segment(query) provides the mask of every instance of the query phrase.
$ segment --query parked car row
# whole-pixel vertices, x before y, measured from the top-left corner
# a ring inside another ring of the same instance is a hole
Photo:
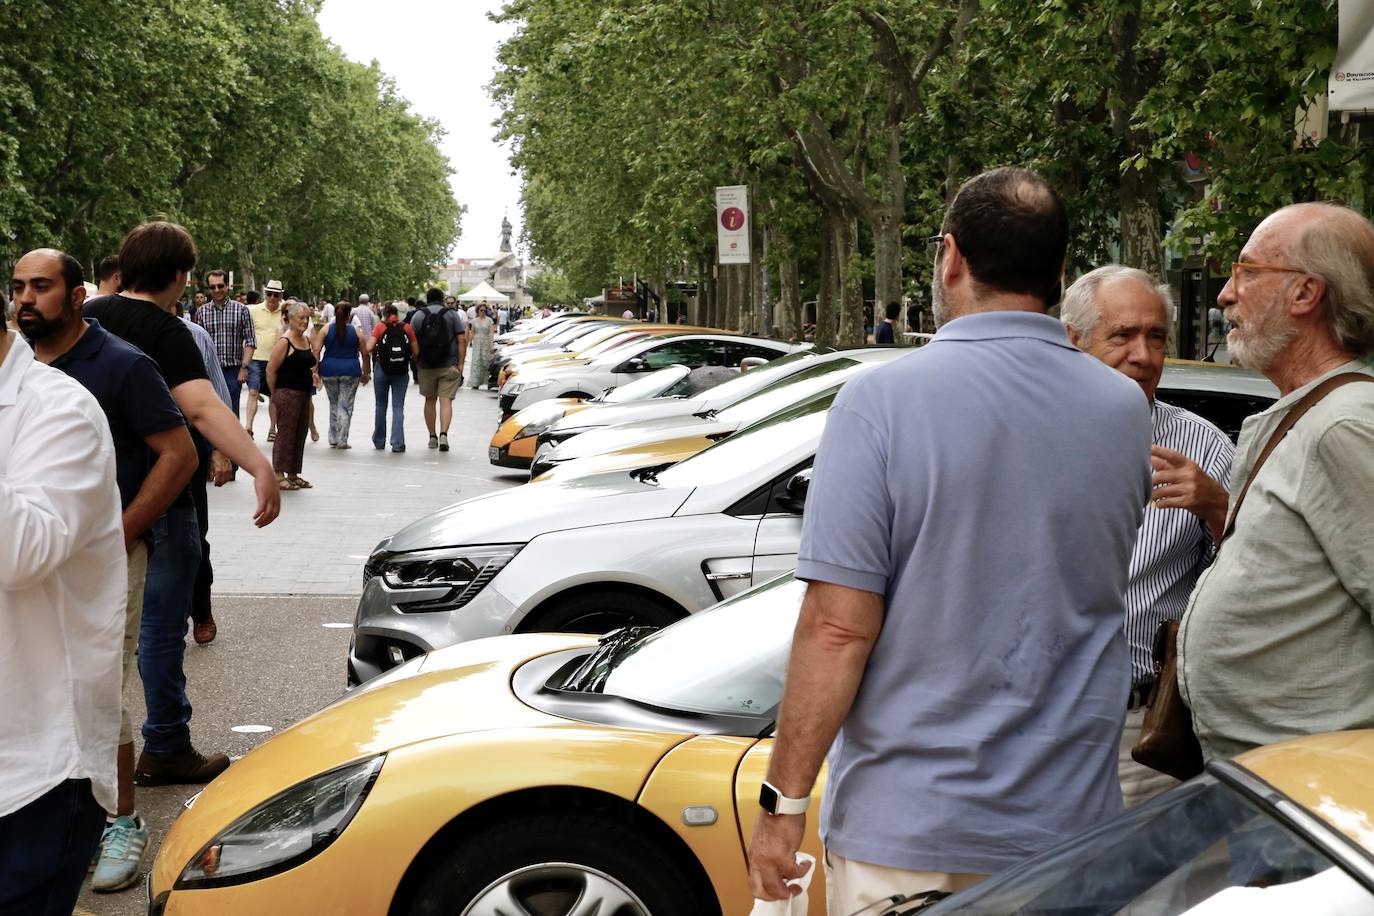
[[[750,906],[746,859],[804,585],[792,578],[812,464],[834,398],[847,381],[909,354],[890,347],[824,351],[718,332],[608,325],[571,338],[599,337],[600,354],[546,351],[512,369],[489,459],[502,467],[532,466],[534,481],[443,508],[384,539],[368,559],[348,659],[349,695],[261,746],[212,783],[167,835],[150,882],[152,912],[344,911],[354,913],[744,915]],[[1292,742],[1246,754],[1105,826],[929,909],[928,913],[1254,913],[1316,906],[1317,912],[1362,912],[1374,908],[1373,733],[1345,733]],[[1203,364],[1170,363],[1157,396],[1206,415],[1234,437],[1242,420],[1278,397],[1270,384],[1251,374]],[[548,339],[590,321],[568,318],[536,329]],[[812,884],[811,912],[824,915],[823,874]],[[813,817],[803,848],[820,854]],[[917,904],[894,902],[887,914],[914,912]],[[749,355],[771,361],[736,372]],[[514,400],[527,391],[546,392],[523,405]]]

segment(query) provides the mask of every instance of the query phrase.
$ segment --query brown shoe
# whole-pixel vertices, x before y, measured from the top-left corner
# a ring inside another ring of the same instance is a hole
[[[193,637],[196,643],[200,645],[204,645],[208,644],[214,640],[217,634],[217,625],[212,615],[209,615],[204,622],[195,622],[193,628]]]
[[[135,767],[134,781],[137,786],[192,785],[208,783],[229,767],[230,761],[225,754],[215,754],[208,757],[193,749],[179,754],[152,754],[146,751],[141,752]]]

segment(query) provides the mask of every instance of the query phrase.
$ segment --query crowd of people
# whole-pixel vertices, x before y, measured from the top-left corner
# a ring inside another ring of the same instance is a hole
[[[1140,271],[1109,265],[1084,275],[1068,289],[1055,320],[1069,227],[1063,203],[1037,174],[1000,168],[968,181],[953,199],[934,247],[933,305],[938,331],[926,347],[846,384],[828,416],[807,499],[796,575],[809,583],[798,623],[758,820],[749,849],[752,892],[760,900],[786,900],[807,868],[796,859],[814,784],[828,754],[828,775],[820,816],[829,913],[870,912],[898,900],[939,899],[1084,831],[1171,786],[1172,778],[1140,766],[1131,755],[1156,673],[1150,646],[1160,622],[1178,622],[1177,681],[1205,760],[1223,759],[1278,740],[1374,724],[1374,464],[1374,384],[1374,353],[1374,226],[1359,213],[1335,204],[1298,204],[1273,213],[1251,234],[1221,294],[1232,361],[1267,376],[1282,397],[1246,422],[1237,446],[1207,420],[1155,398],[1173,319],[1170,291]]]
[[[373,446],[387,448],[387,409],[391,409],[390,448],[404,452],[404,400],[412,376],[424,395],[430,447],[443,451],[467,351],[485,374],[499,321],[480,304],[470,318],[438,289],[429,289],[425,304],[398,300],[373,313],[369,295],[311,306],[288,296],[279,280],[231,298],[226,272],[212,269],[189,301],[182,299],[198,260],[194,240],[179,224],[156,222],[138,226],[97,270],[96,295],[89,295],[82,264],[58,249],[31,250],[14,264],[0,348],[0,501],[14,528],[0,571],[0,642],[12,637],[27,648],[20,658],[0,651],[0,681],[31,699],[0,730],[0,912],[68,911],[94,853],[93,889],[119,891],[140,881],[150,846],[147,826],[137,812],[135,786],[207,783],[230,764],[226,754],[201,752],[191,745],[184,659],[187,631],[198,644],[211,643],[219,631],[211,607],[208,484],[224,485],[242,471],[254,478],[256,525],[268,525],[280,514],[280,492],[311,487],[301,473],[307,436],[317,439],[312,397],[321,386],[329,399],[328,443],[346,450],[357,388],[372,381],[378,398]],[[136,663],[147,708],[137,757],[132,722],[121,698]],[[254,445],[256,413],[266,401],[271,461]]]
[[[1209,421],[1156,399],[1172,320],[1171,293],[1143,272],[1109,264],[1069,287],[1055,319],[1069,230],[1063,202],[1034,172],[1001,168],[969,180],[951,202],[933,252],[933,309],[940,329],[928,346],[846,384],[829,415],[807,500],[796,575],[808,582],[749,861],[755,897],[788,897],[813,785],[828,753],[830,773],[821,815],[830,913],[851,913],[897,895],[954,892],[1162,791],[1172,782],[1129,756],[1156,673],[1150,642],[1159,623],[1179,619],[1178,682],[1206,759],[1223,758],[1290,736],[1374,725],[1374,525],[1374,387],[1346,382],[1374,380],[1374,225],[1354,211],[1332,204],[1297,204],[1268,216],[1249,239],[1222,293],[1232,359],[1269,377],[1282,397],[1246,423],[1237,448]],[[463,312],[436,287],[419,303],[388,303],[376,314],[367,296],[311,307],[269,281],[262,302],[231,300],[224,272],[206,274],[207,297],[178,317],[198,251],[184,227],[157,221],[131,230],[89,299],[81,264],[58,249],[31,250],[12,267],[13,325],[0,332],[0,513],[12,530],[0,544],[0,689],[17,698],[0,727],[0,912],[69,912],[94,857],[96,890],[118,890],[139,881],[150,844],[134,787],[209,782],[230,760],[192,746],[184,661],[186,638],[214,640],[205,490],[243,472],[252,477],[258,527],[278,518],[282,490],[307,488],[301,469],[314,389],[327,390],[329,445],[346,450],[356,388],[371,381],[377,398],[373,447],[404,452],[403,401],[412,377],[423,395],[430,448],[446,452],[453,399],[468,367],[477,387],[502,316]],[[146,708],[138,756],[123,693],[136,653]],[[268,397],[271,461],[253,443],[256,404]]]

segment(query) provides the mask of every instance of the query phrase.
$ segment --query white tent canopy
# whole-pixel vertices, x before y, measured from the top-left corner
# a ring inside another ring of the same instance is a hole
[[[507,304],[511,300],[484,280],[471,290],[457,297],[459,302],[468,303],[484,303]]]

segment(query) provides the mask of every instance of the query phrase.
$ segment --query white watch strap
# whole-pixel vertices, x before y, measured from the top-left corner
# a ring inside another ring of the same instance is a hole
[[[776,793],[777,801],[775,814],[782,815],[796,815],[805,813],[809,809],[810,796],[795,798],[786,796],[770,783],[766,783],[772,791]]]

